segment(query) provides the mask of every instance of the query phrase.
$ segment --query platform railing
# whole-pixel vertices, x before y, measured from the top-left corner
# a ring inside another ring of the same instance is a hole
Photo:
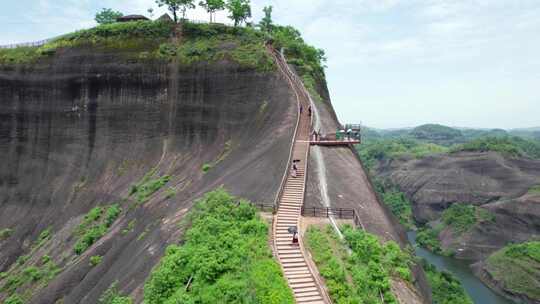
[[[277,210],[276,206],[273,204],[256,203],[252,203],[252,205],[260,211],[263,212],[272,212],[272,214],[275,214]]]
[[[340,219],[353,220],[354,226],[359,229],[365,230],[365,228],[360,218],[360,217],[355,209],[345,208],[339,208],[317,207],[307,207],[303,206],[301,209],[301,215],[306,217],[325,218],[335,218]]]
[[[30,42],[19,43],[13,44],[4,45],[0,45],[0,49],[11,49],[23,47],[40,47],[52,41],[57,38],[54,38],[50,39],[46,39],[38,41]]]

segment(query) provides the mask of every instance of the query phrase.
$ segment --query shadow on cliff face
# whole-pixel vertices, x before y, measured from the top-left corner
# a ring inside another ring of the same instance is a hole
[[[18,257],[30,252],[32,244],[44,229],[52,227],[53,237],[47,244],[31,254],[31,260],[47,254],[64,270],[33,298],[32,303],[53,303],[63,298],[65,303],[95,303],[104,290],[117,280],[121,289],[141,299],[141,288],[149,272],[161,256],[166,245],[177,240],[181,234],[178,223],[197,197],[221,185],[235,194],[257,202],[272,203],[286,165],[296,118],[296,102],[283,79],[276,73],[259,73],[225,62],[184,67],[160,62],[130,63],[111,55],[72,49],[49,62],[28,67],[0,68],[0,217],[0,228],[13,228],[12,236],[0,243],[0,272],[8,270]],[[80,256],[73,255],[74,231],[84,215],[94,206],[108,204],[119,201],[124,211],[106,235]],[[158,176],[170,175],[172,179],[166,186],[177,194],[170,197],[163,189],[155,194],[145,204],[135,204],[129,194],[129,188],[153,169]],[[103,261],[93,269],[87,260],[94,255],[103,255]],[[129,223],[134,223],[132,230],[124,233]],[[209,169],[205,174],[201,168],[206,164]]]

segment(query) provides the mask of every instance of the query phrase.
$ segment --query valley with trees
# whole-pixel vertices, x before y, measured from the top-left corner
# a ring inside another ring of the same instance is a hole
[[[408,230],[416,230],[416,241],[418,245],[436,254],[471,261],[474,272],[489,286],[514,298],[535,303],[536,296],[532,291],[517,291],[500,270],[508,263],[501,256],[515,244],[531,245],[537,242],[540,233],[537,224],[540,220],[540,210],[537,206],[540,201],[537,190],[540,180],[540,141],[536,139],[534,131],[510,130],[488,130],[460,129],[437,125],[424,125],[415,128],[389,131],[368,129],[364,134],[364,143],[357,148],[365,166],[369,170],[381,199]],[[539,284],[538,275],[523,269],[515,268],[512,275],[528,278],[515,283],[520,286]],[[539,265],[531,258],[531,270]]]

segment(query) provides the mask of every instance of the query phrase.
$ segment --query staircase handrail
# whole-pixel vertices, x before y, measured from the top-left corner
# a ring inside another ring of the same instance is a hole
[[[295,93],[296,97],[297,105],[297,119],[293,136],[291,142],[288,160],[286,169],[284,173],[280,184],[279,189],[275,197],[274,204],[278,209],[281,196],[282,196],[287,178],[290,171],[291,166],[293,158],[293,153],[295,145],[296,140],[298,133],[301,115],[300,110],[300,98],[297,91],[295,89],[290,77],[285,77],[287,81]],[[269,45],[267,47],[270,53],[274,58],[279,68],[282,73],[287,74],[285,70],[281,65],[282,63],[276,54],[277,52],[274,48]]]

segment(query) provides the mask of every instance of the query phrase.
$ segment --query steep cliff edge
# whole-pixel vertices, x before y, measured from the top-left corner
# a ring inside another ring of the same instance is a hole
[[[32,64],[3,66],[0,70],[0,150],[4,160],[0,166],[0,228],[12,230],[8,237],[0,239],[0,272],[8,273],[15,268],[27,269],[48,255],[60,271],[44,284],[42,280],[26,283],[17,290],[41,290],[32,297],[32,303],[93,303],[115,280],[124,292],[132,294],[138,302],[142,297],[142,286],[149,272],[162,255],[165,246],[180,234],[177,225],[196,197],[219,186],[256,202],[272,203],[285,168],[296,118],[295,101],[286,83],[276,72],[262,72],[241,66],[225,58],[213,64],[180,65],[161,60],[133,60],[121,52],[84,47],[60,49],[55,55]],[[77,230],[85,215],[95,206],[106,206],[117,202],[123,210],[103,237],[80,255],[74,254],[74,246],[78,239]],[[147,197],[140,197],[131,186],[168,176],[170,181]],[[93,267],[88,259],[98,255],[104,257],[99,265]],[[50,235],[41,241],[40,235],[47,230]],[[0,281],[3,286],[10,277],[3,275]],[[7,293],[2,289],[0,299],[5,299]]]

